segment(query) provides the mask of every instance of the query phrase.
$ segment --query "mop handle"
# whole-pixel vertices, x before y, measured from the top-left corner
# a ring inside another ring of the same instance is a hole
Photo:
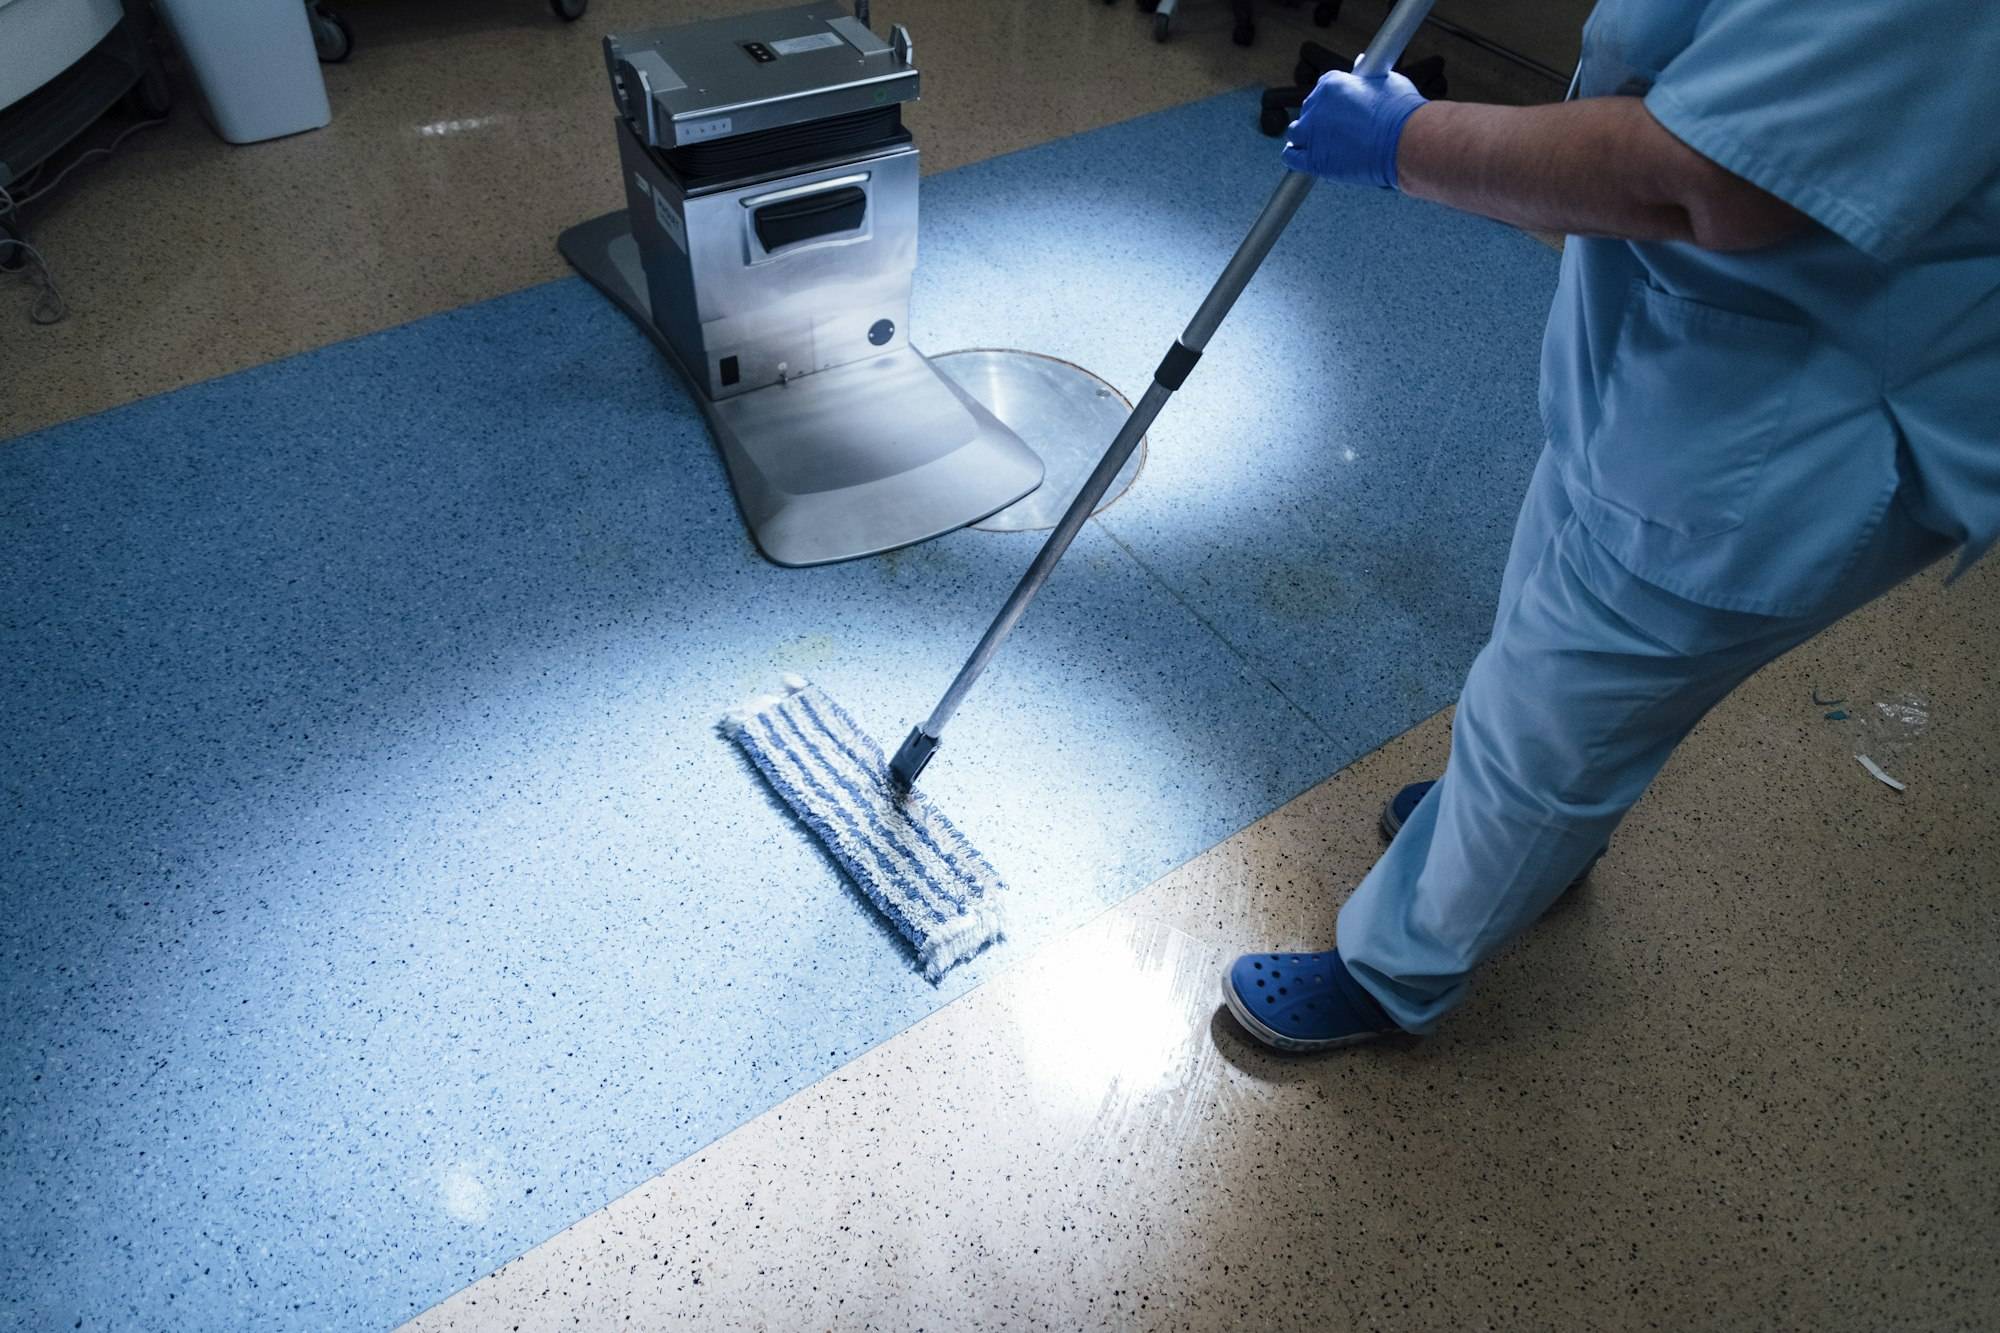
[[[1211,337],[1248,284],[1312,188],[1314,177],[1289,170],[1175,345],[1168,351],[1146,391],[921,729],[925,737],[935,740],[1023,614],[1172,394],[1181,387]],[[1353,72],[1366,78],[1389,72],[1428,13],[1434,0],[1397,0]]]

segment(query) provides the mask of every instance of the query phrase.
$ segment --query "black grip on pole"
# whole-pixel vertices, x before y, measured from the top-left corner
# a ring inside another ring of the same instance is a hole
[[[1155,373],[1155,382],[1170,392],[1178,391],[1202,355],[1200,351],[1188,347],[1177,340],[1163,359]]]

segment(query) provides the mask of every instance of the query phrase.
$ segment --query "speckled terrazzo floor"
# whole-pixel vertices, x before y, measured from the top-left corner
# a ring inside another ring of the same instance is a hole
[[[1462,1016],[1425,1045],[1294,1063],[1247,1050],[1214,1002],[1215,968],[1243,947],[1328,938],[1336,903],[1376,852],[1371,815],[1383,792],[1442,761],[1446,719],[1428,723],[1069,938],[418,1321],[416,1330],[642,1326],[1872,1328],[1982,1327],[2000,1306],[1993,1266],[1995,995],[1991,832],[1961,840],[1939,821],[2000,822],[1990,753],[1966,741],[2000,725],[1991,669],[1965,674],[1942,667],[1955,642],[2000,634],[1996,579],[1945,593],[1926,580],[1766,673],[1716,715],[1675,761],[1589,886],[1500,964]],[[1939,726],[1902,753],[1912,792],[1896,799],[1854,764],[1810,694],[1922,695]],[[1925,659],[1887,645],[1897,626],[1916,631]],[[1103,1016],[1095,1032],[1075,1021],[1084,1005]]]
[[[628,1327],[1852,1329],[1990,1328],[2000,1314],[1997,1075],[2000,1070],[2000,915],[1994,905],[2000,687],[1987,646],[2000,642],[2000,573],[1981,569],[1951,591],[1926,577],[1751,680],[1678,753],[1589,882],[1493,967],[1464,1011],[1426,1042],[1287,1061],[1248,1047],[1216,1001],[1217,970],[1241,950],[1330,940],[1337,906],[1380,848],[1373,820],[1387,792],[1443,763],[1449,716],[1425,723],[1036,956],[413,1322],[410,1333]],[[1852,760],[1857,732],[1826,720],[1814,692],[1860,706],[1922,700],[1929,725],[1868,735],[1911,786],[1898,798]]]
[[[933,988],[715,732],[718,716],[789,669],[810,673],[883,737],[923,714],[1039,542],[971,531],[878,559],[802,572],[769,566],[750,550],[699,416],[646,339],[581,279],[568,279],[55,427],[0,450],[16,568],[62,599],[22,605],[0,689],[14,704],[18,891],[7,949],[17,1002],[0,1022],[38,1076],[6,1126],[26,1308],[57,1311],[76,1287],[122,1293],[82,1310],[210,1319],[245,1305],[282,1323],[374,1326],[414,1313],[1016,961],[1024,950],[1124,897],[1446,703],[1478,645],[1536,438],[1531,374],[1555,256],[1518,232],[1381,195],[1329,191],[1311,201],[1238,316],[1155,432],[1141,483],[1092,527],[959,724],[926,785],[1014,886],[1011,943]],[[919,342],[1028,347],[1088,364],[1135,396],[1182,311],[1193,308],[1278,176],[1250,94],[1230,94],[930,178],[914,326]],[[1455,297],[1479,313],[1413,337],[1355,333],[1374,305],[1397,298],[1430,310]],[[107,1171],[145,1182],[138,1198],[96,1197],[78,1183]],[[204,1252],[201,1237],[264,1233],[256,1252]]]
[[[1436,717],[1089,924],[1025,937],[980,975],[996,979],[676,1166],[662,1145],[743,1122],[754,1102],[660,1108],[644,1090],[725,1055],[679,1006],[696,968],[659,956],[657,808],[587,801],[694,746],[662,699],[720,665],[732,691],[770,665],[836,670],[850,627],[746,616],[741,638],[660,670],[661,643],[690,644],[704,610],[627,595],[682,549],[653,531],[627,541],[643,450],[636,431],[586,476],[536,472],[567,510],[541,527],[471,448],[400,460],[387,436],[355,433],[382,486],[456,487],[404,525],[348,495],[340,467],[177,473],[167,496],[117,521],[128,538],[5,575],[67,589],[87,577],[170,588],[188,567],[146,568],[149,550],[324,547],[339,557],[319,570],[267,566],[216,604],[269,598],[272,577],[301,578],[315,613],[212,632],[205,605],[106,601],[82,640],[105,651],[56,684],[85,701],[48,749],[9,740],[9,906],[41,895],[11,833],[39,785],[128,758],[138,787],[196,793],[176,810],[89,792],[58,880],[123,857],[141,894],[79,895],[52,918],[9,916],[9,1077],[0,1160],[13,1199],[22,1154],[68,1136],[67,1183],[0,1217],[0,1327],[382,1327],[424,1300],[582,1219],[421,1319],[418,1327],[1146,1326],[1984,1327],[2000,1321],[1995,1251],[1995,729],[2000,577],[1911,587],[1753,681],[1678,756],[1591,885],[1497,969],[1458,1023],[1414,1050],[1293,1066],[1248,1053],[1213,1013],[1213,965],[1242,947],[1325,940],[1340,897],[1367,867],[1381,794],[1440,761],[1447,720]],[[182,117],[158,157],[128,159],[45,220],[95,318],[0,340],[0,437],[560,274],[538,235],[612,200],[593,36],[494,3],[356,4],[365,47],[332,81],[341,121],[322,135],[230,152]],[[1171,521],[1144,483],[1089,554],[1091,591],[1039,608],[1061,676],[997,698],[1002,713],[1060,696],[1066,710],[1145,660],[1149,684],[1220,719],[1249,653],[1334,753],[1355,713],[1283,631],[1348,604],[1326,570],[1377,559],[1355,459],[1298,474],[1329,497],[1324,524],[1252,475],[1240,495],[1198,486],[1177,519],[1211,544],[1153,551],[1143,578],[1121,564]],[[1227,47],[1220,4],[1190,4],[1187,41],[1144,43],[1127,8],[903,2],[875,12],[930,31],[922,139],[934,171],[1273,74],[1303,23],[1278,9],[1257,52]],[[1107,709],[1150,734],[1152,773],[1084,772],[1048,806],[1108,813],[1107,845],[1155,839],[1178,811],[1219,805],[1212,739],[1164,734],[1131,695]],[[967,547],[904,555],[844,589],[880,606],[949,579],[976,603],[1004,582]],[[1102,339],[1066,303],[1023,304],[1020,328],[1133,386],[1158,339]],[[883,948],[837,897],[796,893],[799,929],[833,953]],[[37,1119],[54,1066],[16,1058],[19,1033],[58,1035],[90,1113]],[[286,655],[319,643],[368,691],[285,698]],[[1151,287],[1164,269],[1133,239],[1090,252],[1098,285]],[[427,903],[330,887],[428,859],[442,886]],[[1475,613],[1478,573],[1405,593],[1452,627]],[[424,600],[417,576],[450,593],[456,616],[382,631],[381,609]],[[925,273],[925,299],[957,327],[990,329],[997,317]],[[234,495],[289,488],[305,503],[232,534]],[[408,670],[441,635],[476,669],[448,689]],[[492,575],[526,557],[585,615],[559,625],[551,599]],[[145,911],[243,883],[259,889],[213,919]],[[814,1017],[834,1063],[876,995]],[[103,1241],[96,1270],[54,1269],[76,1218]],[[1190,681],[1158,669],[1204,637],[1182,615],[1222,630]],[[64,984],[23,1005],[14,944]],[[1153,843],[1165,866],[1227,830],[1221,821]],[[1389,658],[1418,635],[1382,614],[1364,651]],[[740,977],[731,1020],[794,994]],[[165,682],[149,717],[89,700]],[[569,958],[527,952],[557,914],[571,916]],[[1861,748],[1912,783],[1897,799],[1853,763]],[[711,935],[740,929],[739,902],[699,904]],[[606,1109],[623,1116],[616,1133],[550,1143]],[[734,531],[726,502],[694,520],[689,542]],[[546,163],[539,188],[493,196],[525,159]],[[596,0],[605,27],[673,9]],[[1447,482],[1437,512],[1463,525],[1473,488]],[[1459,49],[1453,82],[1474,96],[1489,75]],[[595,316],[543,307],[568,333],[605,334]],[[767,874],[811,878],[813,858],[795,846]],[[1248,785],[1280,795],[1294,770],[1278,759]],[[899,723],[902,685],[859,681]],[[471,533],[469,569],[425,561]],[[529,390],[559,388],[575,366],[535,367]],[[455,973],[469,984],[442,998],[413,979]],[[1079,999],[1110,1014],[1094,1030],[1073,1021]],[[382,1288],[309,1307],[338,1283]],[[595,1214],[615,1179],[646,1184]],[[931,220],[955,177],[926,181]],[[435,1012],[436,1030],[381,1018]]]

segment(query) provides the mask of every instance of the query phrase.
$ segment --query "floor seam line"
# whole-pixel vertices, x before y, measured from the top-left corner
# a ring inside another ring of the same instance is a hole
[[[1155,570],[1112,530],[1099,515],[1093,515],[1091,521],[1115,546],[1129,558],[1178,605],[1191,616],[1206,630],[1256,679],[1268,686],[1324,740],[1332,742],[1337,739],[1326,727],[1242,651],[1187,599]]]

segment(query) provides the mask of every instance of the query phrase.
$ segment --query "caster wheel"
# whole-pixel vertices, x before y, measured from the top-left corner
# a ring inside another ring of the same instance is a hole
[[[351,56],[354,45],[352,30],[343,18],[329,11],[314,8],[309,15],[317,57],[321,63],[342,63]]]
[[[157,119],[166,115],[171,108],[172,102],[170,88],[163,68],[155,61],[147,66],[140,79],[125,96],[125,105],[133,114],[143,119]]]
[[[1154,13],[1157,7],[1158,0],[1135,0],[1137,8],[1143,13]]]
[[[550,0],[551,9],[557,17],[565,22],[574,22],[582,18],[587,11],[589,0]]]
[[[1312,16],[1312,20],[1316,27],[1329,27],[1339,16],[1341,5],[1340,0],[1323,0],[1316,4]]]
[[[1232,30],[1232,42],[1239,47],[1248,47],[1254,43],[1255,35],[1255,27],[1253,23],[1244,22],[1236,24]]]
[[[1267,137],[1277,138],[1282,137],[1292,121],[1296,119],[1304,101],[1313,89],[1308,85],[1303,87],[1276,87],[1265,89],[1260,98],[1259,129]]]
[[[1153,37],[1156,42],[1163,43],[1167,41],[1170,33],[1170,15],[1163,13],[1154,12]]]

